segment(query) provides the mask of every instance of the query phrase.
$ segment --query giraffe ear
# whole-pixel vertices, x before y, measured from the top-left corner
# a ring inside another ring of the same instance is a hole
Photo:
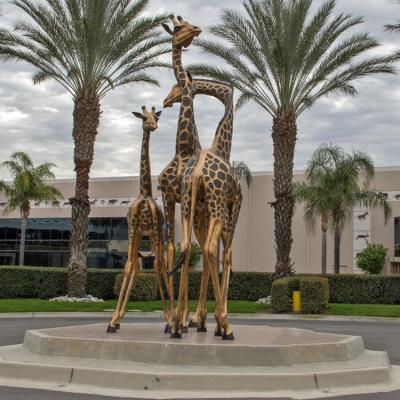
[[[162,111],[159,111],[155,113],[155,114],[158,119],[161,115]]]
[[[143,115],[141,113],[137,112],[132,112],[132,114],[138,118],[143,119]]]
[[[162,26],[166,32],[170,34],[171,35],[173,35],[173,33],[170,28],[167,24],[163,23]]]
[[[187,76],[190,82],[193,82],[193,78],[190,72],[188,70],[187,75]]]

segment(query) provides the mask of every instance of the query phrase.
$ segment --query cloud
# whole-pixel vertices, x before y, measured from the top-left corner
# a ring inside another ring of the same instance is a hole
[[[348,150],[354,148],[366,151],[371,155],[377,166],[398,165],[398,145],[400,118],[400,77],[379,75],[365,78],[355,84],[360,95],[354,99],[341,96],[330,96],[320,100],[315,106],[300,116],[298,123],[298,138],[295,159],[295,169],[303,168],[314,150],[323,142],[334,142]],[[13,151],[22,150],[31,154],[35,162],[52,161],[58,165],[56,172],[58,178],[73,178],[72,99],[57,83],[47,83],[34,86],[31,80],[33,69],[25,63],[0,63],[0,134],[3,141],[0,151],[0,160],[6,159]],[[160,70],[153,73],[160,81],[161,87],[134,85],[118,88],[107,95],[102,103],[103,112],[95,147],[95,156],[91,176],[95,177],[133,175],[139,172],[140,147],[142,138],[141,123],[131,113],[145,104],[161,109],[163,100],[174,83],[172,70]],[[250,103],[235,114],[235,119],[232,159],[247,161],[253,171],[270,170],[273,164],[271,133],[272,118],[256,104]],[[375,53],[386,54],[400,46],[400,35],[386,33],[383,28],[384,23],[395,22],[400,12],[400,6],[395,0],[337,0],[337,10],[363,16],[366,22],[359,28],[371,32],[383,44]],[[213,0],[152,0],[147,14],[173,11],[203,28],[203,37],[207,37],[207,27],[218,22],[222,8],[234,8],[242,13],[241,1],[221,0],[217,2]],[[158,129],[151,137],[151,152],[152,172],[157,175],[174,155],[176,129],[179,107],[175,107],[163,110]],[[196,118],[201,142],[204,148],[211,144],[216,127],[223,113],[223,106],[215,100],[204,96],[195,99]],[[1,8],[0,24],[8,26],[20,15],[14,6],[4,0],[0,0]],[[185,65],[201,60],[213,64],[215,60],[200,53],[199,49],[193,47],[183,55]],[[7,177],[7,172],[0,169],[0,177]]]

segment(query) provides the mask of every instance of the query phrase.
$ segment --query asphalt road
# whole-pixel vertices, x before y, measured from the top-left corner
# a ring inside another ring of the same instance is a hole
[[[387,351],[392,364],[400,364],[400,348],[399,344],[400,324],[387,322],[319,321],[275,320],[263,321],[262,320],[234,320],[231,325],[242,324],[284,326],[308,329],[324,332],[358,335],[363,337],[366,348],[372,350]],[[69,319],[63,318],[49,318],[27,319],[0,319],[0,346],[22,343],[25,330],[94,323],[109,322],[105,319],[89,318],[90,319],[80,318]],[[117,400],[116,398],[82,394],[74,394],[27,389],[0,387],[0,400],[106,400]],[[400,391],[396,392],[366,395],[344,396],[329,399],[333,400],[400,400]],[[150,322],[146,319],[134,319],[138,322]]]

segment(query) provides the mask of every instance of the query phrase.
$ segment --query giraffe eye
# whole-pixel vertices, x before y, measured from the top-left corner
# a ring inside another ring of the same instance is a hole
[[[175,26],[174,31],[176,33],[180,31],[181,29],[181,27],[179,26]]]

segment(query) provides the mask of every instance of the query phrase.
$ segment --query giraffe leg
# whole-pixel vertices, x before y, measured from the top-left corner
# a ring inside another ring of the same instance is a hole
[[[220,220],[216,218],[211,218],[210,220],[206,243],[205,246],[205,254],[208,260],[207,262],[215,294],[217,314],[216,312],[218,326],[225,330],[221,337],[226,340],[234,340],[233,332],[227,321],[227,315],[224,310],[224,305],[220,285],[217,267],[217,262],[218,242],[219,242],[223,226]]]
[[[204,221],[200,221],[200,223],[195,227],[195,231],[196,237],[198,241],[203,254],[203,266],[201,282],[198,305],[195,313],[191,320],[189,327],[196,327],[198,332],[206,332],[207,330],[206,326],[207,312],[207,296],[209,276],[209,272],[207,264],[207,260],[204,256],[204,250],[207,233],[207,228]]]
[[[181,271],[178,297],[178,301],[174,316],[174,319],[171,331],[171,338],[181,338],[182,330],[184,322],[185,302],[185,298],[187,290],[188,276],[190,257],[191,246],[190,239],[190,234],[189,223],[188,219],[184,219],[183,223],[183,227],[184,237],[182,241],[182,252],[185,256],[184,263]],[[187,236],[189,235],[189,241]]]
[[[123,317],[125,313],[125,309],[132,289],[135,278],[137,276],[139,269],[139,263],[137,255],[139,244],[141,239],[141,235],[137,232],[133,234],[133,239],[130,239],[128,250],[128,256],[124,272],[124,276],[119,296],[118,302],[111,321],[106,331],[113,334],[119,327],[120,322]]]
[[[224,271],[223,275],[222,290],[224,305],[225,313],[227,313],[228,299],[228,295],[230,279],[230,275],[232,270],[232,250],[233,238],[239,215],[242,202],[242,195],[241,191],[240,186],[238,186],[236,195],[235,195],[229,220],[228,233],[224,239],[224,244],[223,265]]]

